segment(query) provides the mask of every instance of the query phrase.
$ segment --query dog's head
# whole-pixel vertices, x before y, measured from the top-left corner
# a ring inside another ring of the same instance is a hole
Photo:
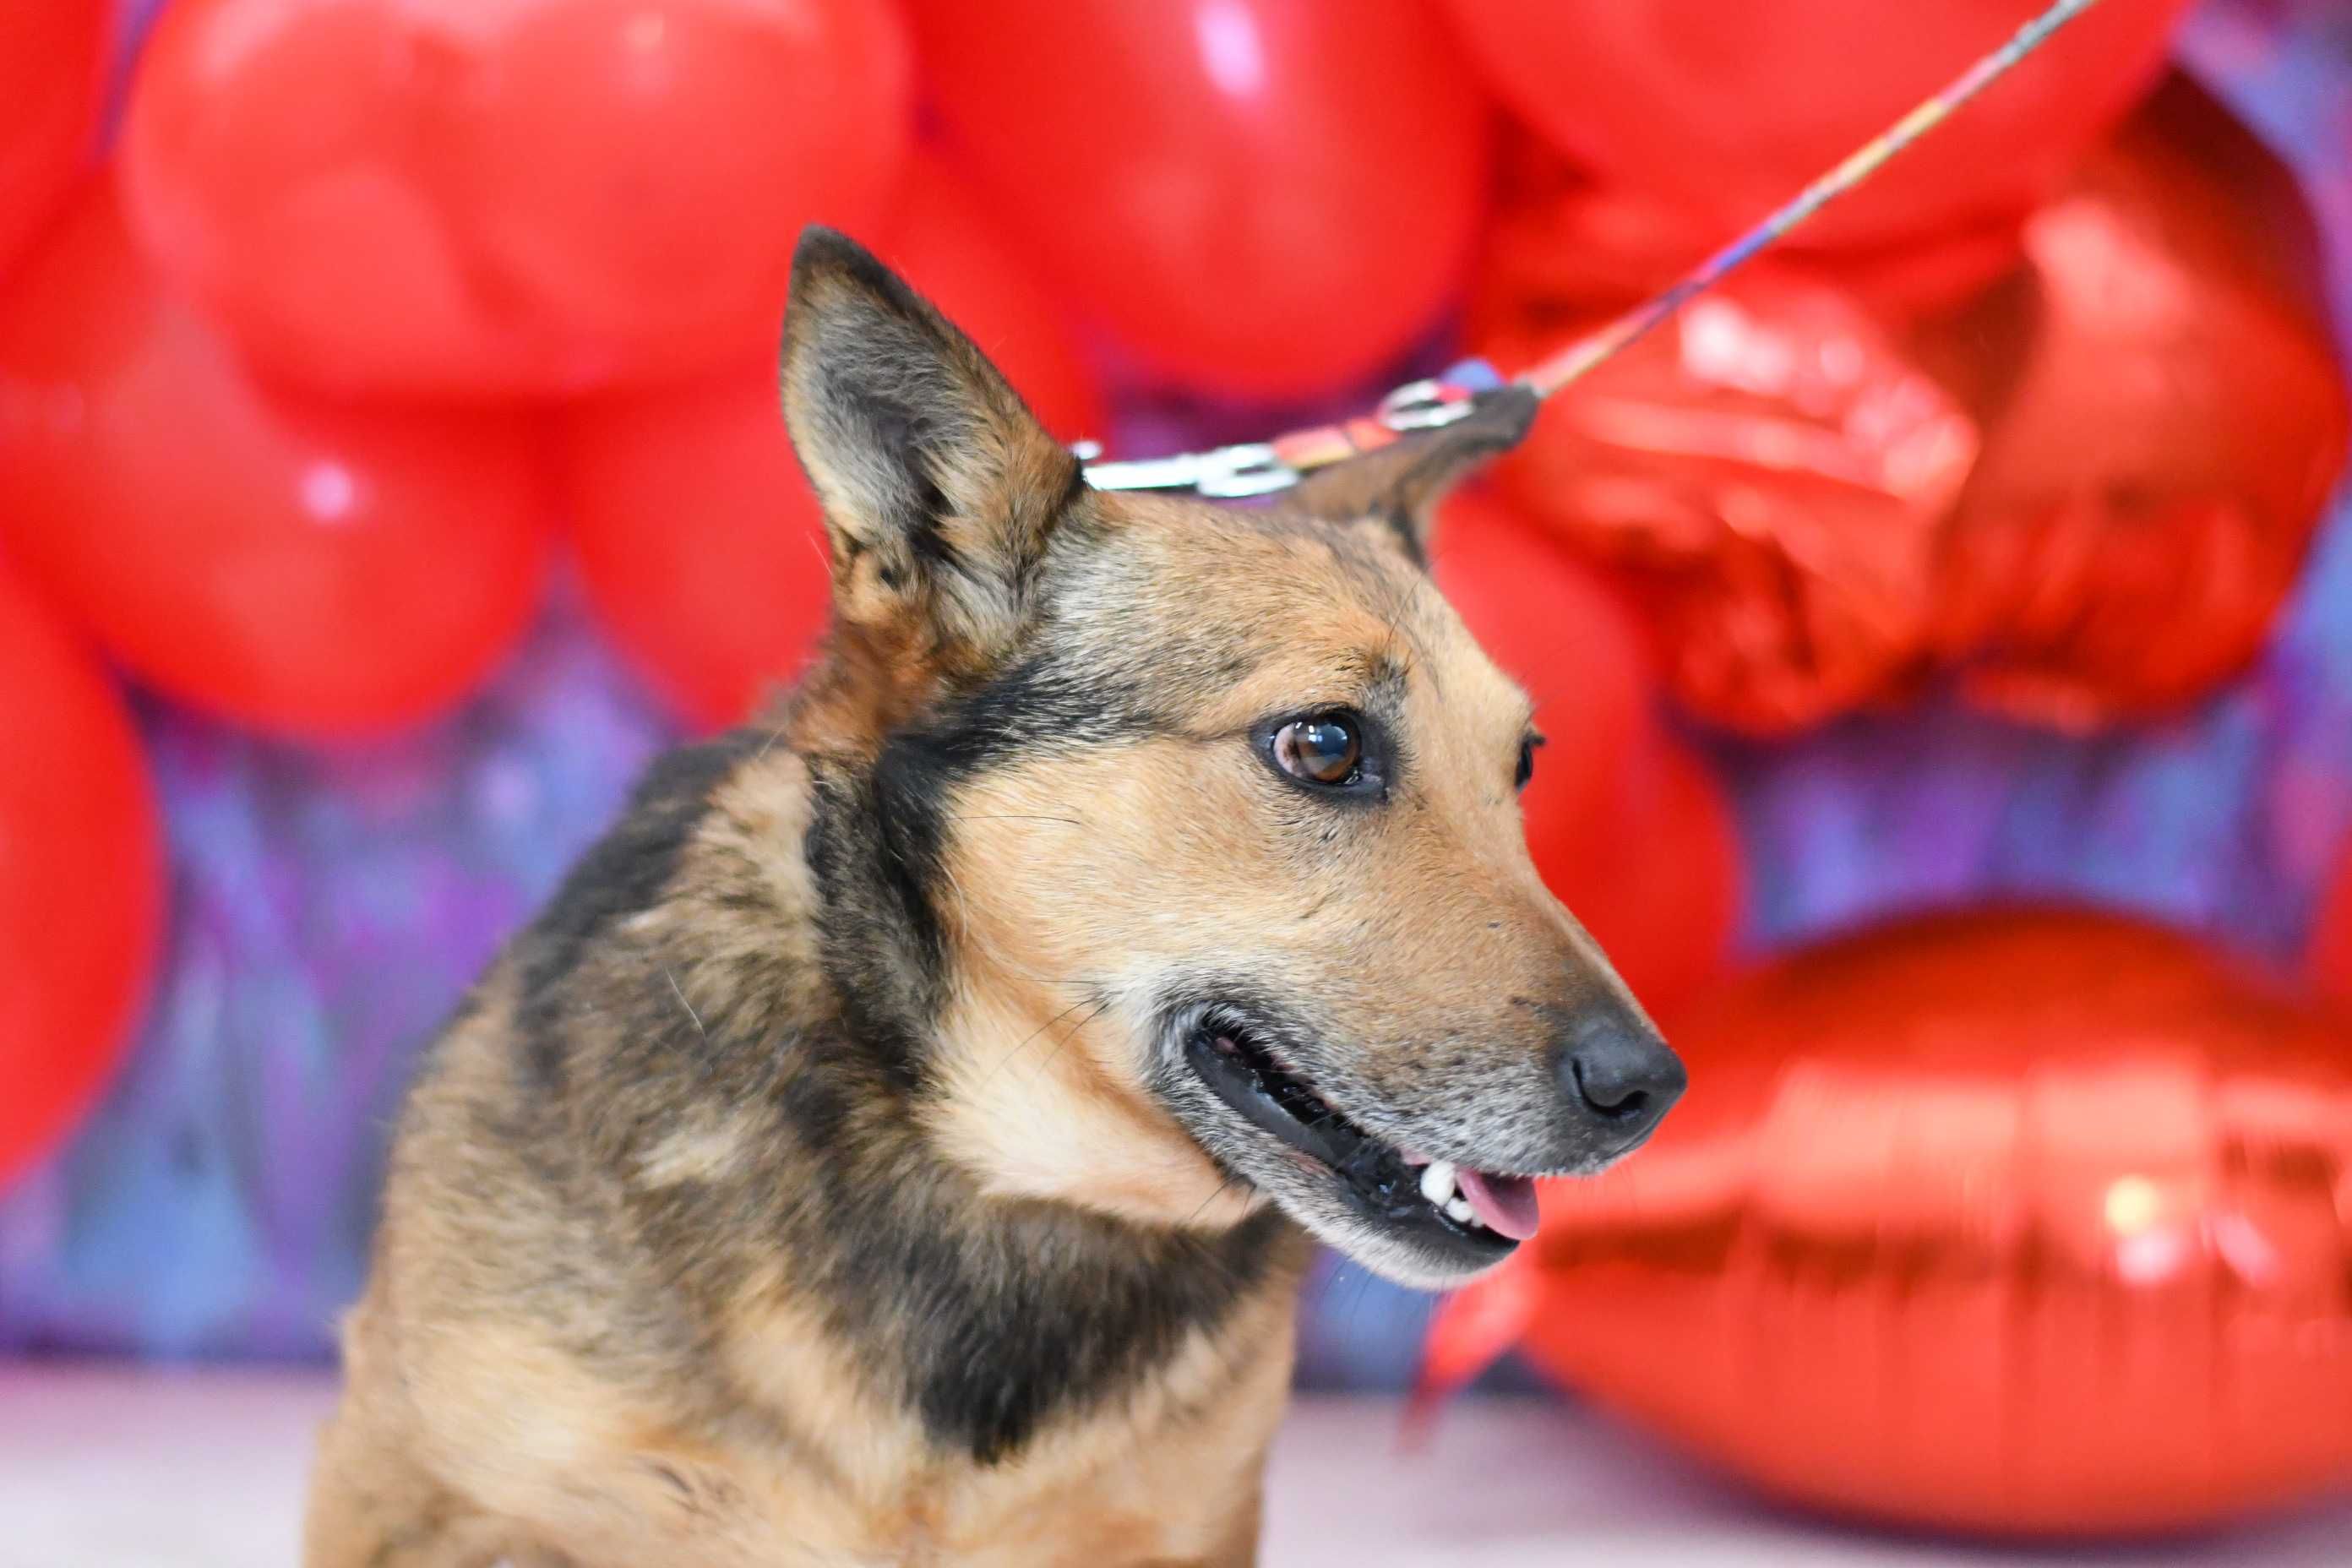
[[[889,864],[877,874],[913,904],[935,975],[922,1105],[947,1148],[992,1187],[1179,1224],[1223,1225],[1268,1197],[1316,1235],[1383,1274],[1418,1284],[1453,1283],[1504,1258],[1533,1224],[1528,1175],[1596,1171],[1640,1143],[1681,1091],[1684,1072],[1593,942],[1538,879],[1515,798],[1538,758],[1528,700],[1482,653],[1425,572],[1428,516],[1451,480],[1525,433],[1533,400],[1506,394],[1465,419],[1328,470],[1264,510],[1097,491],[971,343],[854,243],[813,230],[798,253],[783,360],[787,419],[828,519],[835,582],[835,638],[794,719],[802,745],[858,756],[871,771]],[[1553,746],[1577,746],[1572,710],[1553,716]]]

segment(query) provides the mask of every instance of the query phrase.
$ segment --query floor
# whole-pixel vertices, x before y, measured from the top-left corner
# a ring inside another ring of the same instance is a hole
[[[1843,1568],[2077,1562],[2103,1564],[2229,1564],[2232,1568],[2344,1568],[2352,1563],[2352,1505],[2267,1528],[2154,1551],[2018,1555],[1833,1529],[1772,1511],[1718,1486],[1620,1429],[1549,1401],[1486,1400],[1453,1408],[1429,1447],[1407,1456],[1394,1444],[1395,1407],[1374,1398],[1301,1401],[1274,1456],[1264,1562],[1269,1568],[1765,1568],[1811,1563]],[[328,1405],[330,1386],[313,1375],[214,1373],[184,1375],[0,1368],[0,1568],[264,1568],[294,1563],[298,1511],[310,1433]]]

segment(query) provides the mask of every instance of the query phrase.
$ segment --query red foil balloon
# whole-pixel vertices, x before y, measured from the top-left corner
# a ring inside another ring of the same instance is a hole
[[[1827,1509],[1925,1526],[2063,1535],[2152,1531],[2200,1523],[2352,1485],[2352,1026],[2285,1000],[2189,939],[2110,915],[1991,910],[1902,923],[1814,948],[1712,995],[1675,1030],[1693,1086],[1650,1147],[1601,1179],[1549,1184],[1540,1235],[1503,1274],[1453,1304],[1433,1343],[1433,1361],[1454,1375],[1514,1335],[1540,1367],[1779,1494]]]
[[[112,58],[114,6],[110,0],[11,0],[0,8],[0,273],[30,241],[68,194],[95,139],[104,101],[106,73]]]
[[[1153,369],[1203,390],[1269,397],[1325,390],[1384,366],[1437,319],[1463,279],[1486,194],[1489,115],[1484,98],[1436,17],[1419,0],[1356,0],[1348,5],[1271,0],[917,0],[911,6],[933,94],[969,164],[993,186],[1007,222]]]
[[[2346,449],[2346,390],[2323,316],[2309,216],[2278,162],[2186,79],[2173,79],[2023,227],[2026,266],[1959,306],[1916,314],[1969,264],[1963,256],[1844,279],[1782,259],[1748,270],[1624,357],[1559,395],[1506,473],[1520,502],[1626,578],[1658,638],[1667,687],[1702,717],[1754,733],[1777,734],[1900,697],[1943,671],[1978,705],[2074,729],[2166,711],[2228,679],[2260,644],[2295,572]],[[1475,340],[1507,370],[1524,364],[1627,302],[1630,276],[1664,243],[1646,209],[1561,179],[1519,178],[1474,317]],[[1561,247],[1579,232],[1613,236],[1614,247]]]
[[[1723,0],[1448,0],[1448,8],[1477,62],[1512,108],[1608,184],[1653,194],[1704,222],[1718,244],[1748,226],[1937,89],[2045,7],[2047,0],[1942,0],[1931,5],[1886,5],[1879,0],[1779,0],[1773,5],[1726,5]],[[2058,187],[2080,154],[2156,81],[2187,0],[2107,0],[2073,22],[2032,58],[1905,154],[1892,177],[1874,180],[1828,208],[1794,240],[1802,248],[1881,244],[2019,215]]]
[[[0,724],[0,950],[8,956],[9,982],[0,988],[0,1190],[56,1144],[96,1100],[117,1064],[141,1011],[154,970],[164,904],[162,835],[143,753],[128,715],[105,672],[12,574],[0,569],[0,690],[5,690],[6,722]]]
[[[758,353],[774,337],[797,232],[812,219],[861,227],[881,214],[910,139],[910,48],[894,6],[866,0],[181,0],[166,10],[143,56],[125,124],[126,182],[139,231],[152,253],[275,372],[340,393],[473,397],[566,393],[706,369]]]
[[[2170,711],[2237,673],[2265,640],[2345,462],[2348,415],[2344,374],[2326,321],[2317,233],[2290,172],[2202,89],[2178,77],[2084,168],[2072,193],[2038,212],[2026,226],[2034,320],[2031,345],[2006,395],[1986,405],[1987,448],[1951,528],[1939,638],[1943,658],[1964,662],[1963,689],[1980,706],[2074,729]],[[1964,321],[1931,352],[1965,353]]]
[[[131,243],[109,185],[89,188],[0,299],[0,537],[17,563],[138,676],[199,707],[277,731],[316,736],[382,729],[422,719],[463,695],[514,642],[535,609],[546,552],[545,498],[530,428],[512,420],[442,412],[346,410],[302,402],[261,385],[188,307],[159,286]]]
[[[1809,275],[1765,264],[1739,276],[1606,368],[1552,399],[1528,441],[1502,469],[1514,498],[1615,569],[1640,602],[1662,648],[1666,683],[1696,713],[1733,727],[1767,734],[1800,728],[1888,693],[1919,664],[1935,602],[1939,536],[1979,452],[1977,422],[1850,294]],[[1506,368],[1526,363],[1564,335],[1549,310],[1532,306],[1489,318],[1481,345]]]
[[[1547,325],[1556,333],[1630,310],[1706,261],[1728,237],[1723,230],[1649,191],[1598,181],[1523,131],[1507,130],[1501,141],[1498,217],[1482,247],[1478,268],[1487,330],[1512,331],[1511,311],[1538,306],[1551,320],[1518,323],[1517,330]],[[2015,268],[2021,254],[2020,220],[2014,216],[1939,230],[1909,240],[1839,249],[1831,277],[1884,321],[1905,321],[1964,302]],[[1793,257],[1786,240],[1773,251],[1777,262]],[[1818,258],[1791,270],[1825,270]]]
[[[1745,886],[1730,802],[1704,763],[1663,731],[1654,711],[1656,687],[1641,628],[1620,595],[1554,537],[1489,496],[1472,492],[1449,503],[1434,542],[1432,565],[1438,583],[1487,652],[1536,700],[1538,727],[1549,739],[1522,802],[1530,852],[1547,883],[1601,944],[1652,1013],[1672,1015],[1721,968],[1738,923]]]
[[[683,388],[609,396],[583,403],[565,416],[560,450],[570,519],[591,598],[622,647],[674,705],[699,727],[715,728],[744,720],[770,689],[792,679],[829,615],[827,545],[820,514],[784,431],[772,354],[738,373]],[[1024,271],[987,210],[935,159],[920,159],[898,206],[875,240],[877,250],[977,340],[1054,432],[1069,439],[1102,432],[1106,415],[1093,374],[1061,327],[1055,301]]]

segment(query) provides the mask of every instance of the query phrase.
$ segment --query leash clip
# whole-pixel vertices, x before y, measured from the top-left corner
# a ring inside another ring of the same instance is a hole
[[[1400,433],[1444,426],[1467,416],[1475,407],[1475,398],[1465,396],[1460,386],[1437,378],[1426,378],[1395,388],[1381,400],[1375,416],[1391,429]]]
[[[1206,498],[1238,499],[1268,494],[1295,485],[1301,476],[1291,465],[1284,461],[1271,444],[1253,443],[1163,458],[1106,462],[1092,460],[1102,451],[1098,443],[1084,442],[1072,449],[1084,464],[1087,480],[1097,489],[1111,490],[1191,490]]]
[[[1453,424],[1475,412],[1480,395],[1502,384],[1501,377],[1483,361],[1470,359],[1435,377],[1419,380],[1396,388],[1383,397],[1372,416],[1288,433],[1270,442],[1244,444],[1157,458],[1102,462],[1100,444],[1083,441],[1073,447],[1091,485],[1104,490],[1187,490],[1211,499],[1244,499],[1267,495],[1297,485],[1307,473],[1384,447],[1404,436]]]

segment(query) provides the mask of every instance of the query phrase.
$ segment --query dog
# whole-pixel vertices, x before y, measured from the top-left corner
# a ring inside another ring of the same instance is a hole
[[[1310,1237],[1413,1286],[1455,1285],[1503,1260],[1537,1224],[1530,1176],[1596,1171],[1642,1142],[1683,1088],[1683,1069],[1603,955],[1534,872],[1516,803],[1538,745],[1528,699],[1480,651],[1425,571],[1432,511],[1446,487],[1524,435],[1537,405],[1518,389],[1485,395],[1469,416],[1320,472],[1267,508],[1097,490],[970,341],[852,240],[813,228],[796,250],[782,366],[786,419],[829,530],[834,623],[811,672],[760,722],[659,760],[624,816],[490,969],[428,1052],[396,1131],[367,1290],[343,1325],[345,1392],[322,1436],[305,1529],[308,1568],[769,1568],[788,1564],[1239,1565],[1255,1561],[1263,1460],[1287,1394],[1296,1295]]]

